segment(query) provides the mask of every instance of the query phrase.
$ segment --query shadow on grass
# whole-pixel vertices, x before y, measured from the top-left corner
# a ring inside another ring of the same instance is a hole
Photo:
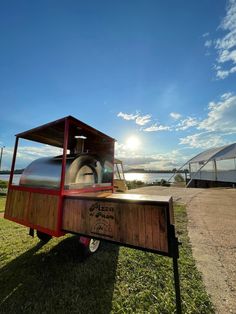
[[[112,301],[116,272],[119,247],[108,243],[103,243],[101,249],[95,254],[91,256],[83,263],[79,262],[80,258],[79,252],[81,247],[76,238],[77,237],[69,237],[58,244],[49,251],[45,252],[41,242],[31,249],[3,267],[0,273],[0,313],[54,313],[110,313],[112,306]]]

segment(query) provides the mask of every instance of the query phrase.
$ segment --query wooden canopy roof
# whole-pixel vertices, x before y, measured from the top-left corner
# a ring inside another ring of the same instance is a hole
[[[71,116],[68,116],[52,122],[51,122],[29,130],[16,135],[17,137],[37,142],[63,148],[64,141],[65,125],[67,120],[69,124],[68,145],[68,149],[73,149],[75,142],[75,136],[83,136],[95,143],[98,142],[114,142],[115,140],[107,135],[90,126],[79,120]]]

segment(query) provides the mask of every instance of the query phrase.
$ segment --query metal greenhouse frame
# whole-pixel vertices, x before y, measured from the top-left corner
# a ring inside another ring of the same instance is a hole
[[[205,187],[228,186],[236,186],[236,143],[223,146],[209,149],[197,155],[188,161],[183,165],[179,168],[177,172],[187,165],[189,165],[189,179],[187,183],[186,187]]]

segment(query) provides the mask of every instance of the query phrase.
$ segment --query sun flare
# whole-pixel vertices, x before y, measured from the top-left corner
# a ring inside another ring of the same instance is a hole
[[[134,136],[129,136],[131,137],[127,138],[126,143],[128,149],[132,150],[136,150],[138,149],[140,145],[140,141],[138,137]]]

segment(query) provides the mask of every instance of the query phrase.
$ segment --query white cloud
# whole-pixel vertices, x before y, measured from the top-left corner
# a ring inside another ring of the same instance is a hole
[[[166,131],[170,131],[171,129],[171,127],[169,126],[167,126],[154,124],[153,125],[144,129],[143,130],[143,131],[147,132],[151,132]]]
[[[204,38],[209,36],[209,32],[207,32],[203,34],[202,37]]]
[[[148,114],[143,116],[138,116],[135,121],[136,123],[137,124],[142,126],[146,124],[151,121],[151,115]]]
[[[32,161],[42,157],[56,156],[62,154],[62,149],[47,145],[43,145],[38,147],[30,146],[21,146],[19,145],[17,152],[16,164],[15,169],[19,168],[23,168],[30,164]],[[4,150],[2,161],[2,169],[10,169],[11,165],[11,162],[13,154],[13,147],[5,147]]]
[[[221,70],[217,70],[216,74],[217,78],[221,79],[225,79],[229,74],[229,71]]]
[[[135,154],[127,156],[127,152],[123,151],[124,145],[122,144],[116,144],[115,155],[118,158],[122,159],[125,169],[135,168],[159,170],[162,169],[171,169],[180,167],[186,160],[190,159],[191,155],[182,154],[180,150],[174,150],[170,152],[153,154],[148,155],[144,154]]]
[[[210,131],[231,132],[236,132],[236,96],[231,94],[232,93],[226,93],[221,96],[222,100],[217,103],[213,102],[210,102],[208,106],[208,110],[209,110],[207,118],[203,120],[199,123],[198,129],[202,129]]]
[[[175,128],[175,131],[186,130],[190,128],[198,125],[199,121],[194,117],[188,117],[184,119],[181,120],[182,115],[176,112],[172,112],[169,114],[171,118],[175,120],[179,120],[178,124],[174,126],[162,125],[163,124],[154,123],[151,125],[145,128],[141,128],[142,131],[147,132],[171,131]],[[142,115],[138,114],[140,113],[133,114],[133,113],[129,114],[121,112],[117,114],[117,116],[125,120],[131,120],[135,121],[135,123],[141,126],[145,126],[147,124],[152,121],[152,117],[150,114]]]
[[[236,65],[235,67],[236,61],[236,0],[229,0],[226,10],[226,14],[222,21],[219,28],[226,32],[226,35],[220,38],[215,41],[215,48],[217,52],[218,56],[217,60],[218,64],[224,65],[226,69],[218,69],[216,73],[217,78],[224,79],[230,75],[236,72]],[[207,40],[205,44],[206,46]]]
[[[231,51],[227,50],[222,50],[221,52],[220,50],[219,56],[217,61],[219,62],[217,63],[224,63],[230,61],[234,61],[232,62],[236,63],[236,50]]]
[[[179,120],[180,119],[182,115],[178,113],[174,112],[171,112],[170,115],[170,117],[174,119],[175,120]]]
[[[51,156],[55,156],[61,154],[62,154],[62,149],[47,145],[42,145],[41,147],[25,146],[19,146],[19,148],[17,152],[17,156],[22,157],[23,157],[26,159],[33,160],[36,158]]]
[[[192,127],[194,127],[198,125],[199,123],[198,119],[197,119],[193,117],[187,117],[187,118],[182,120],[178,123],[176,127],[176,131],[182,130],[186,130]]]
[[[119,117],[123,118],[125,120],[135,120],[138,116],[138,114],[129,114],[121,112],[120,112],[116,115]]]
[[[120,112],[116,115],[119,117],[125,120],[134,120],[136,124],[143,126],[144,125],[151,121],[151,117],[153,117],[149,114],[143,115],[143,116],[138,113],[134,114],[129,114],[121,112]]]
[[[233,67],[229,70],[217,70],[216,76],[220,79],[223,79],[229,76],[229,74],[232,74],[236,72],[236,66]]]
[[[236,95],[227,91],[226,93],[222,94],[218,101],[213,101],[209,103],[205,118],[202,119],[190,116],[186,117],[182,117],[179,113],[171,112],[170,115],[173,119],[177,120],[174,125],[165,125],[157,123],[154,123],[146,127],[141,129],[144,132],[176,131],[192,131],[187,136],[179,139],[179,144],[184,145],[190,148],[200,148],[204,149],[217,146],[223,145],[227,143],[227,137],[230,136],[232,142],[232,135],[236,133]],[[124,158],[127,158],[127,151],[124,146],[123,154]],[[134,158],[138,155],[133,155],[128,158]],[[195,134],[191,134],[195,132]]]
[[[180,138],[180,140],[179,144],[184,145],[186,145],[191,148],[199,148],[206,149],[208,148],[220,146],[225,144],[226,143],[222,136],[215,134],[203,132],[204,133],[198,133],[182,138]]]
[[[212,45],[212,40],[207,40],[204,45],[206,46],[204,47],[210,48]]]
[[[218,102],[210,102],[208,106],[208,113],[206,118],[200,121],[196,121],[195,128],[204,132],[192,134],[185,137],[180,138],[179,144],[186,145],[191,148],[200,148],[205,149],[210,147],[214,147],[223,145],[227,143],[226,136],[231,135],[236,133],[236,96],[229,92],[223,94]]]
[[[225,94],[221,95],[221,99],[225,100],[230,98],[230,97],[234,95],[230,92],[227,93],[223,93]]]

